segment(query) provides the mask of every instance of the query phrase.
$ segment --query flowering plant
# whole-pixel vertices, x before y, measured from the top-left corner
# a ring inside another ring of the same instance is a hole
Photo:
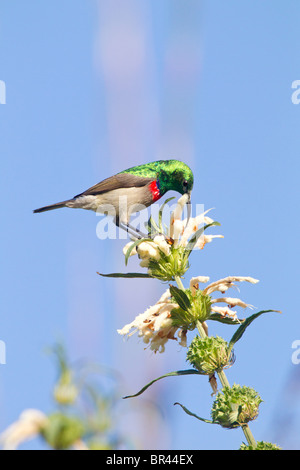
[[[63,344],[57,343],[49,350],[56,360],[58,371],[58,378],[52,390],[54,409],[50,412],[46,413],[38,409],[25,409],[16,421],[9,425],[0,435],[0,445],[2,450],[16,450],[26,442],[38,437],[44,447],[56,450],[112,450],[127,444],[128,438],[115,429],[114,416],[114,409],[116,405],[117,391],[117,378],[113,371],[105,370],[97,364],[81,362],[76,364],[71,364]],[[108,377],[112,383],[109,391],[105,391],[101,381],[107,381]]]
[[[132,278],[136,277],[155,278],[165,282],[171,282],[168,289],[164,292],[156,303],[137,316],[132,322],[119,329],[118,333],[124,336],[130,336],[135,333],[155,352],[163,353],[169,340],[177,340],[182,347],[187,347],[187,336],[189,331],[195,330],[199,332],[189,345],[186,358],[193,368],[168,373],[151,381],[138,392],[125,398],[137,397],[158,380],[166,377],[192,374],[207,375],[215,398],[211,412],[211,420],[201,418],[181,404],[177,403],[188,414],[207,423],[216,424],[229,429],[241,427],[248,444],[241,444],[241,449],[279,449],[274,444],[263,442],[256,442],[249,427],[249,422],[257,418],[261,399],[254,389],[236,384],[231,387],[223,370],[233,365],[235,356],[233,348],[243,335],[248,326],[261,315],[276,310],[264,310],[254,313],[246,318],[240,318],[235,308],[255,308],[239,298],[226,296],[227,291],[241,282],[256,284],[259,280],[246,276],[229,276],[208,284],[209,277],[201,275],[190,279],[189,286],[184,288],[182,280],[189,267],[189,258],[194,249],[202,249],[215,238],[222,238],[222,235],[207,235],[206,230],[220,224],[207,216],[208,211],[185,220],[182,216],[184,207],[188,202],[186,194],[179,199],[176,207],[171,215],[169,227],[162,225],[162,213],[167,200],[159,211],[158,223],[150,217],[148,224],[149,238],[136,237],[123,248],[126,266],[131,256],[139,256],[140,266],[147,269],[147,273],[123,273],[101,274],[103,276]],[[211,320],[238,327],[229,342],[219,337],[209,336],[207,323]],[[216,374],[222,386],[219,391]],[[200,289],[200,284],[206,286]]]

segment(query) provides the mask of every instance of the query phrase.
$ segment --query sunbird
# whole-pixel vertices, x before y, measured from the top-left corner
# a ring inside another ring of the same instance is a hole
[[[190,211],[190,196],[194,180],[192,170],[184,163],[178,160],[172,159],[170,160],[161,160],[129,168],[107,178],[83,192],[70,199],[36,209],[32,212],[38,213],[65,207],[74,208],[79,208],[102,213],[109,213],[108,207],[111,207],[115,216],[114,221],[117,226],[129,232],[131,230],[140,232],[129,224],[131,214],[140,211],[142,206],[147,207],[160,199],[167,191],[172,190],[182,194],[188,194],[188,211]]]

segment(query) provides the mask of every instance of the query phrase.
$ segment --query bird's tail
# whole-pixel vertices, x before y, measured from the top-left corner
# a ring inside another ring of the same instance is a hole
[[[55,204],[45,206],[34,210],[33,213],[39,213],[52,210],[61,208],[65,207],[69,207],[67,205],[68,202],[69,204],[70,200],[66,200]]]

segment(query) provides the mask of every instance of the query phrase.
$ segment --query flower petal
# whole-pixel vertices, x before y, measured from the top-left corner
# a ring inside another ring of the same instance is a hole
[[[244,308],[253,308],[253,306],[249,304],[247,304],[240,299],[239,298],[223,297],[222,298],[212,299],[211,303],[213,304],[216,303],[225,303],[232,307],[238,306]]]
[[[210,278],[206,276],[197,276],[199,277],[195,277],[191,278],[190,283],[190,289],[193,296],[194,296],[199,287],[199,283],[206,283],[208,282]]]
[[[211,307],[211,311],[215,313],[218,313],[223,316],[227,316],[235,320],[238,320],[237,314],[238,313],[232,310],[227,307],[221,307],[213,305]]]
[[[125,256],[127,252],[130,247],[133,243],[132,241],[128,243],[123,247],[123,253]],[[137,251],[135,246],[131,252],[129,256],[132,256],[137,254]]]
[[[209,295],[213,292],[216,291],[225,292],[228,288],[232,287],[234,282],[241,282],[245,281],[250,283],[255,284],[260,281],[251,277],[237,276],[229,276],[227,277],[214,282],[208,286],[203,290],[203,293]]]

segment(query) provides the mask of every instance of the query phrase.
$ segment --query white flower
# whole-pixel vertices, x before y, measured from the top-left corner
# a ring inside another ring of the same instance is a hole
[[[159,259],[160,255],[158,247],[154,242],[141,242],[137,247],[137,252],[139,256],[142,260],[147,259]]]
[[[23,443],[38,436],[49,424],[49,419],[44,413],[36,409],[27,409],[21,413],[19,419],[8,427],[0,436],[0,444],[3,450],[15,450]],[[73,442],[72,447],[75,450],[88,450],[88,448],[80,438]]]
[[[195,217],[191,217],[187,220],[188,219],[181,219],[182,214],[184,206],[188,201],[187,195],[183,195],[178,201],[177,206],[171,215],[169,233],[168,232],[169,237],[173,239],[175,247],[179,245],[185,247],[188,245],[189,240],[200,228],[205,226],[214,222],[215,221],[206,215],[211,209],[199,214]],[[193,249],[203,249],[206,243],[210,243],[214,238],[225,238],[221,235],[207,235],[203,233],[198,239]]]
[[[181,222],[181,218],[184,207],[188,202],[190,197],[186,194],[185,194],[179,198],[177,202],[177,205],[174,211],[172,212],[170,220],[170,227],[169,236],[175,240],[177,238],[174,233],[174,225],[179,219]]]
[[[154,259],[158,260],[161,256],[161,252],[167,255],[171,254],[170,253],[170,246],[163,235],[156,235],[152,241],[143,242],[138,245],[136,249],[137,253],[141,259]]]
[[[150,349],[154,351],[164,352],[166,343],[169,339],[178,340],[181,346],[186,346],[186,334],[185,330],[178,329],[172,325],[171,313],[172,309],[179,306],[171,301],[169,288],[161,297],[156,304],[150,307],[143,313],[137,316],[134,321],[126,325],[122,329],[117,330],[120,335],[130,336],[137,331],[139,337],[142,337],[144,342],[150,345]]]
[[[149,260],[156,260],[158,261],[161,257],[161,253],[169,255],[170,251],[170,247],[163,235],[158,235],[154,237],[153,241],[146,241],[139,244],[136,248],[136,252],[141,260],[140,265],[142,267],[149,267]]]
[[[228,289],[229,288],[235,286],[234,282],[241,282],[245,281],[250,283],[255,284],[259,282],[258,280],[251,277],[235,276],[229,276],[225,278],[214,282],[208,286],[203,290],[203,293],[209,295],[213,292],[218,291],[223,293],[227,291]]]
[[[181,346],[186,346],[186,329],[173,326],[171,313],[174,308],[178,308],[178,304],[172,300],[169,288],[154,305],[150,307],[143,313],[138,315],[133,322],[126,325],[121,329],[117,330],[119,334],[129,337],[138,331],[138,337],[142,337],[144,342],[150,345],[150,349],[154,351],[164,352],[166,343],[169,339],[178,340]],[[211,313],[216,313],[224,317],[228,317],[239,322],[236,311],[232,311],[230,307],[252,308],[253,307],[238,298],[224,297],[219,298],[211,298]],[[252,283],[260,282],[250,277],[232,276],[228,277],[212,283],[202,290],[202,294],[208,296],[215,291],[227,289],[234,286],[233,281],[239,282],[246,281]],[[196,293],[199,288],[199,283],[207,283],[210,277],[204,276],[193,277],[190,281],[190,289],[192,297],[196,297]],[[218,303],[227,303],[229,306],[219,306]],[[206,329],[206,323],[202,324]]]
[[[28,409],[23,412],[20,416],[18,421],[9,426],[0,436],[0,442],[3,450],[14,450],[22,443],[33,438],[40,433],[43,428],[47,425],[48,419],[46,415],[40,411],[35,409]]]
[[[159,260],[161,257],[161,252],[168,256],[170,253],[170,245],[168,244],[164,235],[156,235],[152,241],[143,241],[138,245],[131,250],[130,256],[136,255],[141,259],[140,266],[143,267],[149,267],[149,260]],[[128,242],[124,247],[123,252],[125,256],[127,252],[131,245],[136,241]]]
[[[251,306],[253,305],[247,304],[240,299],[236,298],[227,297],[223,297],[221,298],[214,299],[213,298],[212,303],[225,303],[232,307],[238,306],[244,308],[249,308],[251,309],[255,307]]]
[[[239,321],[237,315],[236,311],[231,310],[232,307],[253,308],[253,305],[247,304],[239,298],[225,297],[218,298],[211,298],[211,313],[217,313],[224,317],[226,316]],[[234,281],[239,282],[246,281],[254,284],[260,282],[252,277],[230,276],[223,279],[214,282],[209,285],[201,291],[205,295],[209,295],[216,291],[224,292],[231,287],[235,287]],[[199,282],[203,283],[207,283],[209,281],[209,277],[201,276],[197,276],[199,277],[192,278],[190,282],[190,289],[193,296],[195,296],[196,290],[200,289],[199,288]],[[227,307],[215,305],[219,303],[226,303]]]
[[[199,228],[203,226],[214,222],[214,220],[209,217],[205,215],[212,209],[208,209],[208,210],[200,214],[195,217],[190,217],[189,220],[185,219],[181,221],[182,225],[182,231],[181,244],[185,246],[188,242],[188,240]]]
[[[221,307],[212,305],[211,307],[211,311],[214,313],[219,313],[221,316],[226,317],[232,318],[234,320],[238,320],[237,313],[237,312],[232,310],[228,307]]]
[[[209,277],[205,276],[200,276],[196,277],[193,277],[190,281],[190,289],[193,296],[195,295],[197,289],[198,290],[199,288],[199,283],[206,283],[209,281]]]
[[[188,248],[188,244],[191,238],[198,230],[206,225],[215,222],[211,218],[206,215],[210,209],[198,215],[194,218],[190,217],[188,221],[187,219],[182,220],[182,215],[184,207],[188,202],[189,198],[185,193],[178,201],[174,211],[172,213],[170,219],[170,225],[164,234],[158,234],[150,241],[143,241],[131,250],[130,257],[137,254],[141,260],[140,267],[149,267],[149,260],[154,260],[159,261],[161,257],[161,253],[164,253],[167,257],[172,251],[172,247],[176,248],[180,246]],[[206,244],[211,242],[215,238],[223,238],[223,235],[209,235],[202,233],[193,248],[194,249],[203,249]],[[123,249],[124,256],[127,252],[136,240],[127,243]]]
[[[153,240],[153,241],[158,247],[165,255],[169,255],[170,253],[170,245],[166,240],[165,236],[163,235],[156,235]]]
[[[238,321],[237,312],[232,310],[231,311],[231,307],[253,308],[253,306],[245,303],[245,302],[238,298],[224,297],[213,299],[211,301],[211,310],[213,313],[217,313],[224,317],[226,316]],[[235,286],[234,282],[241,282],[246,281],[254,284],[260,281],[251,277],[233,276],[229,276],[225,278],[214,282],[213,282],[202,291],[204,295],[211,295],[213,292],[218,291],[223,293],[230,288]],[[227,307],[223,307],[214,305],[218,303],[226,303],[229,305]]]
[[[123,247],[123,253],[125,256],[128,250],[134,242],[132,241],[128,243]],[[136,255],[137,253],[136,247],[134,247],[131,252],[130,255],[131,256]]]

